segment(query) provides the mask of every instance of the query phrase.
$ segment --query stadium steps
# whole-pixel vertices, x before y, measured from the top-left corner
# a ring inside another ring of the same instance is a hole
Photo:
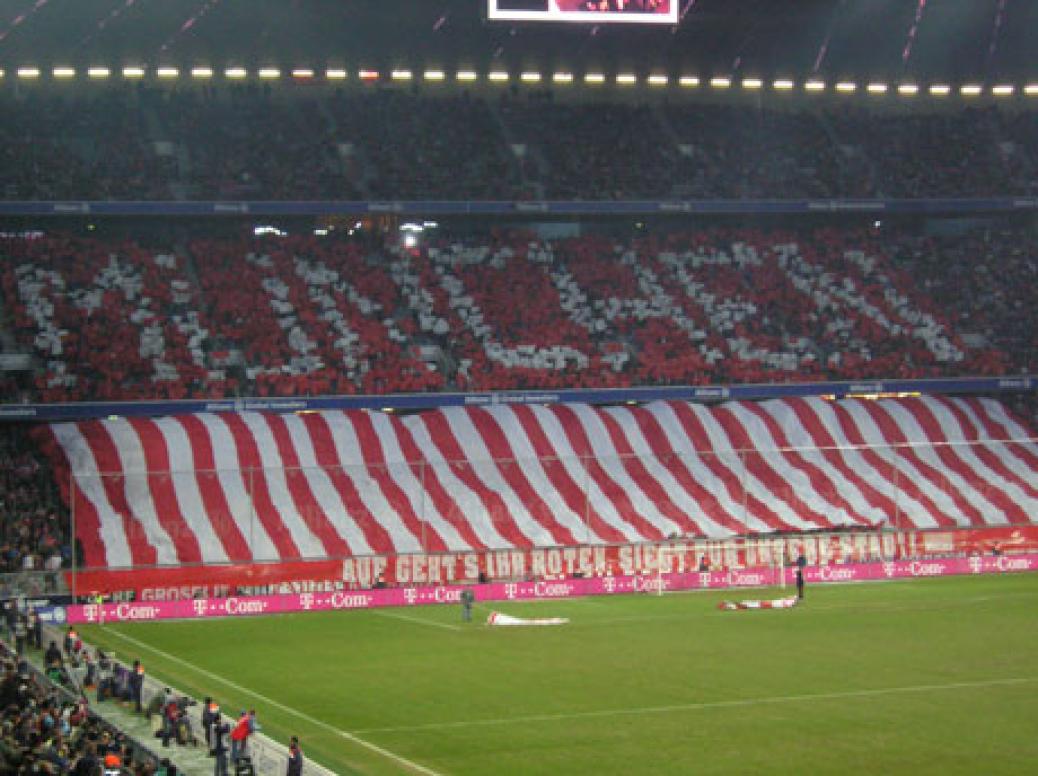
[[[844,149],[850,145],[843,140],[823,111],[813,111],[808,114],[816,120],[835,150],[834,156],[837,160],[839,165],[841,178],[844,180],[861,178],[861,173],[852,169],[852,159],[856,159],[864,166],[872,180],[881,186],[882,181],[874,159],[870,157],[864,148],[858,145],[852,145],[856,152],[850,156]]]
[[[517,138],[504,118],[493,100],[486,100],[485,104],[490,115],[499,129],[508,148],[508,154],[518,172],[521,184],[532,192],[537,199],[547,199],[546,190],[544,181],[549,178],[550,164],[535,144],[524,142]],[[527,165],[521,165],[512,150],[515,145],[524,145],[526,157],[533,164]],[[529,174],[531,167],[537,170],[538,179],[531,178]]]
[[[653,101],[650,105],[652,115],[662,129],[665,136],[671,144],[671,149],[674,154],[678,154],[680,146],[684,144],[682,140],[660,104]]]
[[[188,153],[185,147],[174,139],[172,134],[165,127],[157,111],[153,105],[146,101],[139,104],[145,130],[146,145],[154,154],[158,155],[157,144],[162,143],[170,143],[173,151],[172,157],[175,162],[177,179],[169,182],[170,196],[176,200],[184,200],[188,198],[188,190],[184,181],[190,169],[190,161]]]

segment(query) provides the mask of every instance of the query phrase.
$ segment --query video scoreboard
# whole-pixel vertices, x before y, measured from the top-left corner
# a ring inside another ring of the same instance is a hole
[[[680,0],[488,0],[488,19],[492,20],[544,22],[566,22],[590,24],[608,23],[639,24],[677,24]]]

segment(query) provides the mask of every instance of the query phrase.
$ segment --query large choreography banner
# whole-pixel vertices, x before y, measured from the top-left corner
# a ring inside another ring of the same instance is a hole
[[[458,603],[463,589],[472,589],[478,602],[559,599],[584,596],[770,586],[779,581],[775,575],[784,573],[787,586],[793,583],[794,569],[776,570],[773,566],[738,570],[676,573],[495,583],[470,586],[416,586],[358,591],[307,592],[294,594],[163,601],[147,601],[55,607],[44,611],[45,620],[55,623],[94,623],[246,616],[294,612],[376,608]],[[805,577],[808,584],[979,574],[997,574],[1038,570],[1038,553],[813,566],[806,568]]]
[[[943,531],[885,531],[750,537],[711,541],[675,541],[659,544],[633,544],[454,553],[356,557],[338,560],[115,570],[92,570],[68,574],[68,585],[80,595],[97,592],[128,600],[161,601],[215,597],[369,590],[381,582],[389,587],[464,584],[485,580],[549,580],[632,577],[658,572],[681,574],[702,569],[722,571],[789,565],[801,551],[812,566],[825,567],[867,562],[924,560],[936,556],[1038,553],[1038,525]]]

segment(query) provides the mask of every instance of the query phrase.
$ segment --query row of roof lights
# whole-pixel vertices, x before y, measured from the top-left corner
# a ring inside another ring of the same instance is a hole
[[[582,79],[585,84],[598,85],[611,81],[620,86],[636,85],[642,80],[650,86],[661,87],[677,83],[680,87],[697,88],[703,84],[698,76],[682,75],[675,79],[665,74],[653,73],[641,79],[634,73],[622,72],[610,77],[601,72],[586,72]],[[1011,96],[1019,90],[1015,84],[998,84],[988,87],[975,83],[962,84],[957,87],[943,83],[932,83],[924,90],[934,96],[947,96],[957,89],[962,96],[979,96],[987,92],[996,96]],[[714,76],[705,83],[711,88],[721,90],[738,87],[748,91],[759,91],[769,86],[762,78],[746,77],[737,82],[728,77]],[[914,83],[902,83],[892,86],[882,82],[867,82],[863,88],[869,94],[882,95],[893,89],[901,96],[912,96],[924,91],[923,87]],[[197,66],[184,73],[197,80],[213,79],[217,73],[211,67]],[[408,69],[393,69],[388,74],[389,80],[400,82],[416,80],[420,77]],[[508,83],[514,78],[511,72],[496,69],[485,73],[486,80],[495,83]],[[254,71],[260,80],[278,80],[285,74],[280,68],[264,67]],[[776,78],[769,84],[773,90],[787,92],[797,89],[797,82],[788,78]],[[429,69],[419,75],[426,82],[444,82],[450,78],[445,70]],[[317,71],[309,68],[295,68],[286,73],[295,80],[310,80],[318,77]],[[181,69],[174,67],[160,67],[154,70],[157,79],[170,80],[181,77]],[[19,67],[15,72],[18,79],[33,80],[43,76],[39,67]],[[222,74],[229,80],[242,80],[249,77],[250,71],[243,67],[227,67]],[[342,81],[348,79],[352,73],[344,69],[329,68],[322,74],[327,81]],[[801,84],[806,92],[824,92],[830,86],[825,80],[808,79]],[[51,76],[60,81],[78,76],[76,68],[59,66],[52,69]],[[571,71],[555,71],[549,79],[555,84],[570,84],[578,79]],[[480,80],[480,74],[473,70],[461,69],[452,74],[457,82],[474,82]],[[122,67],[121,73],[124,79],[140,79],[147,75],[146,68],[135,66]],[[540,71],[524,70],[517,76],[521,82],[529,84],[539,83],[545,78]],[[85,71],[88,78],[100,80],[113,76],[109,67],[90,67]],[[846,94],[856,92],[860,86],[857,82],[841,80],[832,85],[836,92]],[[383,74],[375,69],[361,69],[355,74],[360,80],[369,82],[382,80]],[[1038,96],[1038,83],[1028,83],[1020,89],[1027,95]],[[0,79],[6,72],[0,68]]]

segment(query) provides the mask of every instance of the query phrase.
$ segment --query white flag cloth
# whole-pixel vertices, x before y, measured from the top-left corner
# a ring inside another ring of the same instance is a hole
[[[559,625],[569,623],[569,618],[520,618],[496,612],[491,612],[487,619],[487,625],[502,626]]]
[[[781,599],[759,600],[723,601],[717,607],[722,610],[774,609],[786,609],[795,607],[798,600],[795,596]]]

